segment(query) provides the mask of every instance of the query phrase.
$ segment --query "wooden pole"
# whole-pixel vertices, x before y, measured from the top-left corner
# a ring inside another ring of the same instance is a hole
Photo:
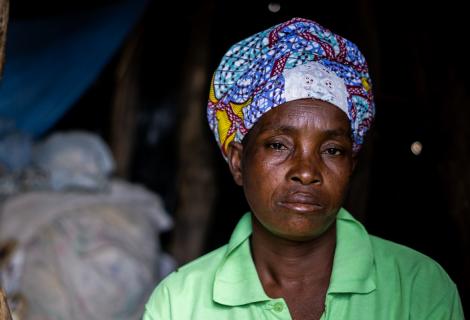
[[[11,316],[7,301],[6,295],[3,289],[0,289],[0,320],[10,320],[12,319]]]
[[[7,28],[9,13],[9,1],[7,0],[0,0],[0,78],[2,73],[5,59],[5,46],[6,40]]]
[[[131,35],[124,47],[116,71],[116,82],[112,108],[111,133],[110,145],[116,164],[115,174],[122,178],[128,178],[130,165],[134,148],[137,112],[139,107],[139,82],[138,65],[142,32],[140,25]]]
[[[441,119],[442,132],[445,136],[446,145],[442,147],[442,153],[446,155],[440,164],[439,173],[443,183],[448,191],[447,194],[449,207],[449,211],[444,213],[442,219],[451,219],[457,227],[458,235],[458,247],[460,247],[461,261],[459,291],[464,304],[469,303],[470,297],[470,275],[468,271],[470,270],[470,201],[469,197],[470,193],[470,149],[469,145],[470,137],[470,127],[467,120],[470,119],[470,109],[466,106],[470,106],[470,96],[463,83],[456,79],[455,71],[448,71],[449,77],[440,81],[446,85],[442,90],[446,96],[445,100],[446,104],[441,109]],[[450,244],[451,247],[457,244]]]
[[[205,116],[205,111],[208,92],[207,84],[209,79],[208,64],[209,41],[207,36],[210,32],[209,18],[212,10],[211,0],[207,0],[204,4],[200,6],[192,21],[192,32],[184,67],[185,76],[180,103],[180,114],[184,116],[180,117],[179,130],[178,153],[178,204],[175,214],[175,226],[170,249],[172,254],[180,264],[190,261],[202,254],[211,213],[215,197],[215,178],[209,141],[212,137],[205,134],[208,127]]]
[[[9,11],[9,0],[0,0],[0,76],[2,72],[5,56],[5,47],[7,28],[8,19]],[[0,320],[11,320],[11,316],[6,297],[4,290],[0,287]]]

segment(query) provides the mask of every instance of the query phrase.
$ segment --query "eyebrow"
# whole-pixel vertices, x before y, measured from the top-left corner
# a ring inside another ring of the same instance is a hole
[[[265,132],[268,131],[273,132],[277,134],[281,134],[292,133],[296,131],[297,131],[297,129],[291,126],[283,126],[285,125],[272,129],[267,129],[261,128],[261,132]]]
[[[351,135],[351,134],[350,130],[336,129],[332,129],[330,130],[326,130],[324,133],[324,135],[330,138],[346,137],[350,137]]]

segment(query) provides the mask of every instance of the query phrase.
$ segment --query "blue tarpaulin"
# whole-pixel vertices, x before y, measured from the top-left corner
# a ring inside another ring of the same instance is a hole
[[[147,1],[143,0],[128,0],[115,2],[91,11],[69,14],[65,16],[53,16],[46,19],[22,20],[9,20],[6,50],[6,60],[3,77],[0,83],[0,117],[15,121],[17,128],[35,137],[39,136],[53,125],[81,96],[97,77],[122,44],[124,40],[143,12]]]

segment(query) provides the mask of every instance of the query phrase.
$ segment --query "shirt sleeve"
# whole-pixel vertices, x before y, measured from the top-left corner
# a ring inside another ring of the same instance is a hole
[[[464,320],[463,311],[457,287],[441,266],[436,263],[424,265],[415,276],[415,284],[413,292],[413,296],[419,298],[412,304],[411,315],[411,319],[421,320]]]
[[[173,319],[171,309],[171,301],[168,289],[164,283],[160,283],[154,291],[148,301],[145,307],[145,311],[143,316],[143,320],[169,320]]]
[[[449,319],[460,319],[464,320],[463,308],[461,302],[460,297],[458,293],[457,288],[455,288],[452,304],[451,317],[450,315]]]
[[[452,288],[447,292],[445,292],[441,299],[434,307],[427,316],[423,317],[423,319],[434,320],[464,320],[463,310],[457,288],[453,283]],[[434,293],[430,292],[430,296]]]

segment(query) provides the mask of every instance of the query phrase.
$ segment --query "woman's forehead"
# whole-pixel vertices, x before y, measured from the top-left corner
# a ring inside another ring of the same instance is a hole
[[[314,128],[317,130],[330,130],[342,131],[349,134],[350,130],[350,123],[345,113],[335,106],[327,102],[313,99],[304,99],[289,102],[274,108],[262,116],[257,124],[251,129],[258,133],[269,130],[274,131],[285,131],[285,132],[310,128]]]

